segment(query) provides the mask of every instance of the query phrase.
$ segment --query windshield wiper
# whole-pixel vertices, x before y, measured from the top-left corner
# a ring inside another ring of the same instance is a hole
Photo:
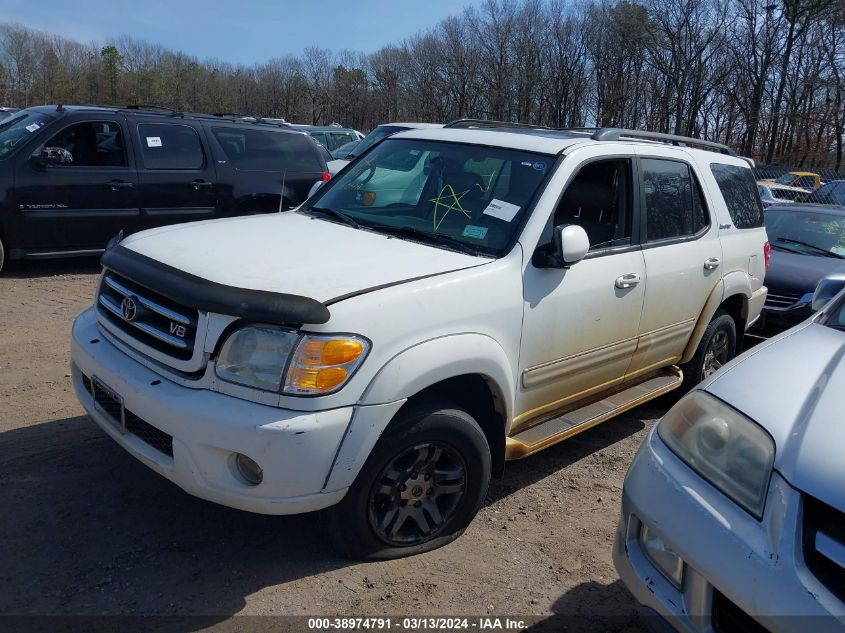
[[[350,216],[334,209],[322,207],[312,207],[307,210],[310,211],[320,213],[336,218],[344,223],[357,229],[361,228],[360,224]]]
[[[843,256],[806,242],[789,238],[778,237],[776,241],[790,244],[794,244],[808,248],[827,256],[841,259],[845,259]]]
[[[450,249],[477,256],[482,255],[481,252],[458,240],[447,235],[431,233],[411,227],[396,227],[379,224],[367,225],[367,227],[377,231],[400,236],[405,236],[427,242],[441,245]]]

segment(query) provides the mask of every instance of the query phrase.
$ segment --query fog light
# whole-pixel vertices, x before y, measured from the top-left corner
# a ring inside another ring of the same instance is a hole
[[[238,472],[248,484],[256,485],[260,484],[263,479],[263,472],[259,465],[253,460],[245,455],[236,452],[235,457],[235,464]]]
[[[661,573],[669,579],[676,588],[681,589],[683,581],[684,562],[666,543],[649,529],[647,525],[641,523],[640,538],[641,546],[649,559]]]

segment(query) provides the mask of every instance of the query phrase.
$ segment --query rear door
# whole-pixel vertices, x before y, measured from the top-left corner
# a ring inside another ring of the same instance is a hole
[[[706,302],[722,275],[722,250],[718,234],[718,226],[693,165],[679,152],[671,158],[645,150],[640,150],[639,171],[640,176],[641,234],[647,281],[640,327],[640,338],[637,351],[628,370],[628,378],[643,374],[679,360]]]
[[[17,158],[15,170],[16,193],[15,206],[19,221],[18,248],[45,253],[56,251],[94,251],[104,248],[109,239],[122,230],[127,234],[139,229],[139,210],[137,176],[132,155],[128,148],[127,122],[123,116],[114,113],[96,117],[68,119],[51,131],[51,136],[36,147],[27,147]],[[50,147],[65,152],[69,162],[60,165],[40,167],[30,160],[31,153]]]
[[[217,180],[210,154],[206,148],[202,127],[186,121],[172,122],[163,122],[159,119],[141,120],[135,124],[135,141],[138,146],[141,217],[141,225],[145,228],[211,218],[215,217],[218,204]]]

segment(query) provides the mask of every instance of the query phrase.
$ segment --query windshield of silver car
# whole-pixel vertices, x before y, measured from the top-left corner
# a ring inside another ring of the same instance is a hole
[[[378,231],[440,247],[486,255],[500,256],[510,244],[552,168],[555,157],[524,151],[447,142],[388,138],[335,177],[303,207],[303,212],[319,215],[333,221],[343,221],[358,228]]]

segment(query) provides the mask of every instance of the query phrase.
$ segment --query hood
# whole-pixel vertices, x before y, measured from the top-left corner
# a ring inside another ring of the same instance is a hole
[[[765,283],[770,293],[778,295],[791,294],[802,296],[807,293],[812,293],[820,280],[828,275],[845,271],[845,261],[831,257],[796,254],[777,250],[773,248],[771,252],[770,266],[765,275]]]
[[[774,440],[776,449],[774,468],[795,487],[845,512],[845,458],[845,420],[842,415],[845,391],[845,333],[816,323],[810,323],[795,328],[755,348],[703,387],[709,392],[741,411],[769,432]]]
[[[315,218],[294,212],[279,213],[172,225],[135,234],[123,240],[121,246],[195,276],[227,286],[309,297],[323,303],[388,285],[484,264],[492,260],[416,243]]]

